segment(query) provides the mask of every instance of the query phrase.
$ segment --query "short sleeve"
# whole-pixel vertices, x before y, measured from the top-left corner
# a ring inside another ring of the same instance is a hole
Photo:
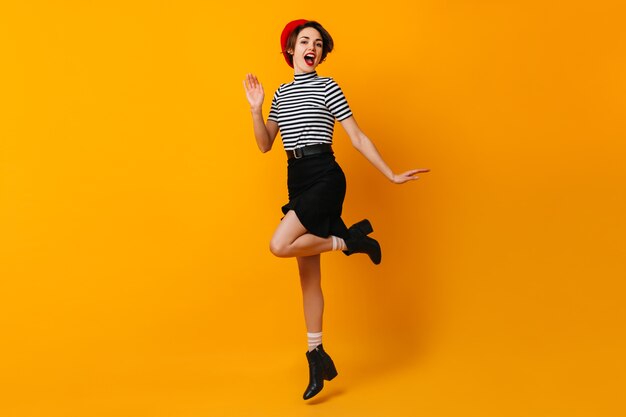
[[[278,123],[278,101],[279,89],[277,89],[272,99],[270,111],[268,117],[268,121],[270,120],[275,122]]]
[[[326,105],[334,117],[339,121],[344,120],[353,115],[347,101],[339,85],[332,79],[330,79],[325,88],[325,95]]]

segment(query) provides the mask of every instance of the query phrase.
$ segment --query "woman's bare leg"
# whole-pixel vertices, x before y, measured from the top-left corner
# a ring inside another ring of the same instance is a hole
[[[308,333],[315,333],[322,332],[322,328],[324,301],[321,285],[321,279],[320,254],[311,256],[297,257],[301,285],[302,291],[305,322]]]
[[[331,251],[333,246],[331,237],[323,238],[308,233],[306,229],[301,223],[294,211],[290,210],[284,217],[274,233],[270,243],[270,250],[275,256],[282,257],[305,257],[319,254],[324,252]]]

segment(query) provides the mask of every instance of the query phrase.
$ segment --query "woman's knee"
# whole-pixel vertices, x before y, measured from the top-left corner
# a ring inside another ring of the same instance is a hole
[[[289,257],[289,244],[282,240],[275,237],[271,239],[269,247],[272,254],[278,257]]]

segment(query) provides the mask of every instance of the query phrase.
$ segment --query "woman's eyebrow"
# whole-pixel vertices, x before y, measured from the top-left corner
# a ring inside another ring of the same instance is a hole
[[[304,38],[308,40],[309,39],[311,39],[307,36],[304,35],[300,37],[300,39]],[[317,37],[316,41],[323,41],[322,39],[318,38]]]

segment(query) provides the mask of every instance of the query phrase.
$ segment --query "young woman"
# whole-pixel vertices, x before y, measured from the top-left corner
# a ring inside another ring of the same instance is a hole
[[[315,21],[295,20],[286,25],[281,35],[281,49],[287,64],[295,70],[293,82],[280,85],[273,97],[268,118],[266,123],[261,112],[265,91],[255,75],[247,74],[244,84],[247,99],[251,107],[254,133],[258,147],[264,153],[271,149],[279,129],[288,160],[288,182],[289,202],[282,207],[283,217],[270,242],[270,252],[279,257],[293,257],[297,259],[302,290],[309,349],[306,354],[309,365],[309,383],[303,395],[304,400],[311,398],[321,391],[325,380],[329,381],[337,375],[333,361],[324,350],[322,344],[322,322],[324,302],[321,286],[320,254],[329,251],[342,250],[347,256],[357,252],[367,254],[375,265],[381,263],[381,250],[377,241],[368,236],[373,230],[369,220],[362,220],[348,229],[341,218],[342,206],[346,190],[345,176],[335,159],[331,148],[335,119],[340,121],[355,148],[384,175],[393,183],[400,184],[419,178],[415,175],[429,170],[420,168],[396,175],[385,163],[371,140],[359,129],[341,89],[332,78],[318,76],[316,68],[333,49],[333,39],[323,27]]]

